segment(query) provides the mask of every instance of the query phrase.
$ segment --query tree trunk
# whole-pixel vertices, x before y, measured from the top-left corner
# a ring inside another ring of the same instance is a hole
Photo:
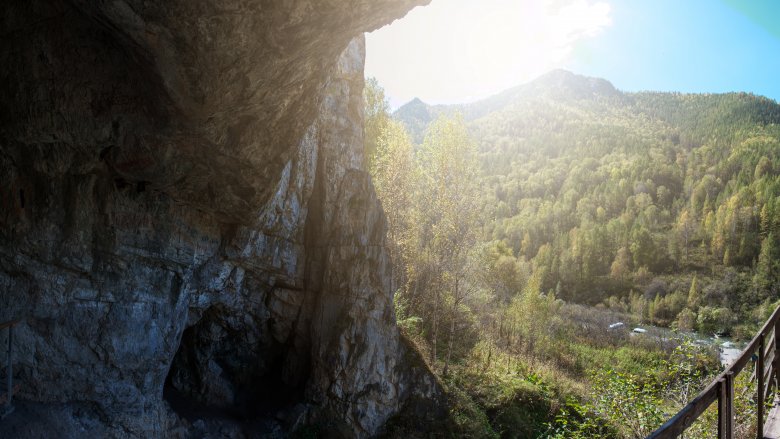
[[[495,320],[492,320],[491,325],[490,337],[488,347],[487,366],[484,370],[490,370],[492,357],[492,348],[494,343],[497,343],[496,334],[496,324]]]
[[[432,369],[435,370],[436,359],[437,355],[437,348],[438,326],[438,312],[440,296],[439,288],[436,288],[435,301],[434,301],[432,337],[432,347],[430,363]]]
[[[419,309],[417,304],[419,279],[412,280],[412,289],[410,290],[409,289],[407,284],[406,291],[411,291],[408,298],[409,302],[409,306],[410,310],[415,310],[415,311]]]
[[[507,373],[511,372],[511,359],[514,352],[511,349],[513,330],[512,324],[510,323],[507,328],[507,339],[506,343],[507,359]]]
[[[446,376],[448,372],[448,368],[450,363],[451,355],[453,347],[453,343],[455,331],[455,318],[454,313],[451,318],[451,322],[449,335],[448,346],[443,373]]]
[[[453,303],[453,309],[450,317],[451,321],[450,330],[448,340],[448,346],[443,373],[446,377],[447,374],[452,352],[455,329],[455,323],[457,307],[459,302],[458,290],[459,284],[459,280],[456,276],[455,284],[455,288],[454,295],[455,299]]]

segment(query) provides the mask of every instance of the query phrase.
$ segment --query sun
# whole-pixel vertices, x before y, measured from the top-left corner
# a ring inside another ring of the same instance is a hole
[[[366,75],[376,77],[386,90],[394,107],[417,96],[430,103],[446,103],[467,102],[482,98],[531,79],[555,68],[564,66],[579,41],[596,36],[611,24],[610,5],[602,1],[574,0],[565,1],[471,0],[434,0],[429,6],[415,9],[406,17],[367,35]]]

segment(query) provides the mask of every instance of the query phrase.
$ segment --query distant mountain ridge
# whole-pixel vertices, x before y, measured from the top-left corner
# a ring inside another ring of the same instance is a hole
[[[640,112],[647,111],[648,101],[662,106],[661,111],[650,111],[647,115],[669,122],[681,123],[682,113],[689,119],[699,113],[706,119],[708,107],[713,110],[724,105],[734,105],[734,119],[750,117],[763,123],[780,123],[780,112],[776,102],[767,98],[746,93],[704,94],[691,94],[672,92],[646,92],[626,93],[617,89],[606,79],[584,76],[560,69],[547,73],[527,83],[511,88],[492,96],[472,103],[447,105],[430,105],[417,98],[399,107],[393,114],[393,118],[403,123],[416,143],[421,143],[428,125],[440,115],[460,113],[468,123],[497,112],[517,112],[528,111],[531,106],[546,102],[564,103],[576,107],[579,101],[600,101],[604,106],[615,108],[634,106],[634,110]],[[728,104],[718,97],[732,97]],[[720,108],[717,113],[722,116]]]
[[[473,121],[496,111],[501,110],[514,103],[543,99],[566,100],[592,99],[597,97],[621,99],[625,96],[608,81],[600,78],[594,78],[575,74],[566,70],[558,69],[547,73],[530,82],[511,88],[492,96],[472,103],[447,105],[429,105],[417,97],[398,108],[393,114],[394,118],[404,124],[415,141],[420,143],[428,124],[442,114],[451,115],[459,112],[467,121]]]

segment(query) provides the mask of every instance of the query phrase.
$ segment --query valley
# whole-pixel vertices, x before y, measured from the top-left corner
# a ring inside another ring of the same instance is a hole
[[[559,70],[481,101],[459,105],[428,105],[416,98],[392,113],[380,104],[383,91],[377,82],[368,80],[366,113],[367,151],[377,191],[389,220],[389,247],[395,264],[393,279],[398,322],[453,393],[462,396],[472,411],[485,413],[484,434],[505,437],[644,437],[703,387],[755,332],[778,304],[780,265],[780,107],[775,101],[750,94],[623,93],[606,81]],[[528,398],[541,400],[536,418],[527,420],[512,400]],[[618,321],[652,330],[645,334],[608,330],[609,325]],[[620,410],[606,406],[604,395],[621,396]],[[722,345],[715,335],[731,337],[735,344]],[[521,427],[535,433],[509,434]]]

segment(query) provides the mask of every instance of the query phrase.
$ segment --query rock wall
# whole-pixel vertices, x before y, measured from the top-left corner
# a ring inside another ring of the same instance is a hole
[[[121,437],[166,437],[192,427],[170,413],[162,390],[199,406],[265,420],[282,432],[310,422],[329,422],[345,436],[371,436],[412,397],[436,395],[436,384],[424,371],[399,360],[411,354],[399,340],[387,278],[389,260],[384,248],[385,221],[365,169],[362,144],[363,41],[359,35],[399,16],[421,0],[320,0],[219,2],[215,0],[150,2],[138,0],[88,1],[28,0],[4,4],[0,32],[0,190],[0,321],[24,316],[16,342],[21,398],[58,408],[40,411],[57,430],[79,438],[86,433]]]

